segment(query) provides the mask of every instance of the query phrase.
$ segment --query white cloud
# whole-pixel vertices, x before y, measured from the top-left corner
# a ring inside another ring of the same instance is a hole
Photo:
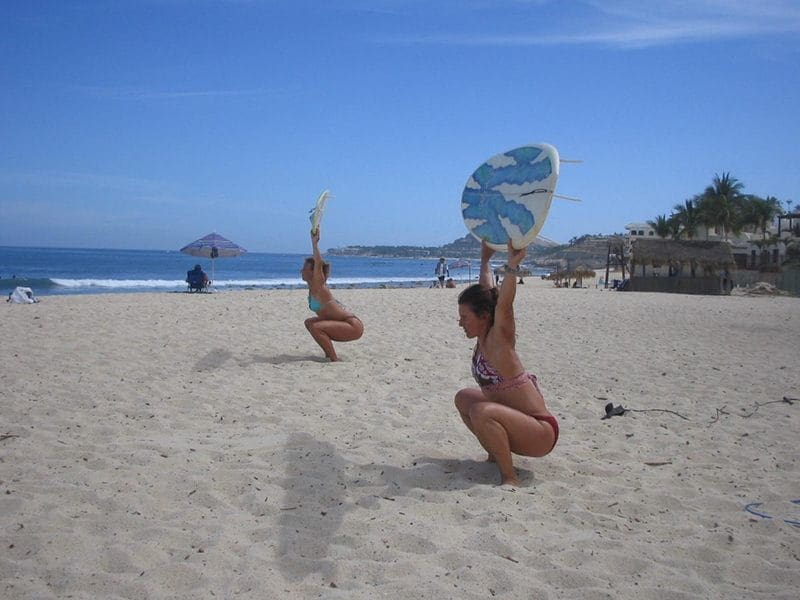
[[[756,2],[745,0],[667,0],[659,2],[642,2],[638,0],[585,0],[582,5],[576,3],[566,19],[552,25],[549,33],[520,34],[512,32],[487,35],[470,31],[421,34],[406,36],[384,37],[377,41],[390,43],[459,45],[466,46],[543,46],[566,45],[602,45],[626,48],[633,48],[694,42],[761,37],[800,33],[800,4],[793,0],[763,0]],[[541,10],[541,0],[529,2],[531,10]],[[517,10],[526,3],[517,0],[509,0]],[[549,11],[550,18],[557,12]]]

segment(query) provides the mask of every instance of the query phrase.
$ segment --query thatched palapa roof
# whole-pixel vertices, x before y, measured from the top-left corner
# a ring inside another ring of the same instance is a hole
[[[590,278],[594,278],[596,274],[594,270],[584,265],[581,265],[573,269],[571,273],[570,273],[572,277],[577,279]]]
[[[725,242],[713,241],[649,239],[637,239],[632,242],[632,263],[639,265],[652,265],[656,266],[667,264],[674,266],[694,263],[696,265],[708,268],[718,269],[731,267],[735,265],[729,244]]]

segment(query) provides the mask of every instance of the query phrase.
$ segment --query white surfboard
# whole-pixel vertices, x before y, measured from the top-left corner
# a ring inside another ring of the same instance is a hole
[[[484,240],[496,250],[505,250],[508,238],[516,249],[523,248],[533,242],[544,224],[549,211],[558,178],[560,161],[557,148],[545,143],[536,143],[517,148],[494,156],[478,167],[469,178],[462,194],[461,206],[464,222],[471,234],[479,240]]]
[[[313,232],[317,230],[321,221],[326,203],[330,195],[329,190],[324,190],[319,196],[314,207],[310,212],[310,219],[312,227],[311,230]]]

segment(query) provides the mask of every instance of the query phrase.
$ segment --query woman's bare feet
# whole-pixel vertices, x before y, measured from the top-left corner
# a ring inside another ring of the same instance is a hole
[[[518,488],[521,484],[517,476],[510,478],[502,478],[500,486],[504,488],[508,486],[514,488]]]

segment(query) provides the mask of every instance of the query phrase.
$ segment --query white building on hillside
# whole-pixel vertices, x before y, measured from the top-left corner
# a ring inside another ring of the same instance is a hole
[[[628,232],[628,237],[632,240],[642,238],[650,238],[655,237],[655,230],[647,223],[634,222],[626,225],[625,228]]]

